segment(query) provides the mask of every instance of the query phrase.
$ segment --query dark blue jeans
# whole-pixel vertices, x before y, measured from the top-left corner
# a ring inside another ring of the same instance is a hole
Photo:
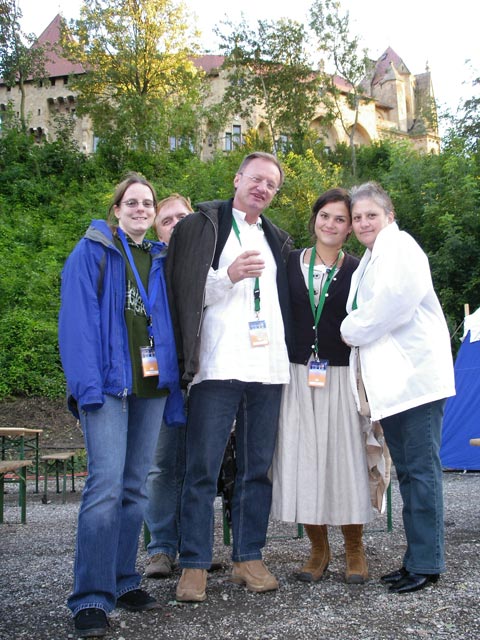
[[[163,422],[160,432],[154,456],[153,464],[149,472],[147,482],[148,503],[145,516],[151,539],[148,548],[148,555],[152,556],[158,553],[166,553],[173,561],[176,559],[179,547],[180,537],[179,519],[180,515],[180,500],[185,469],[185,427],[168,427]]]
[[[182,495],[181,514],[181,535],[180,566],[186,568],[208,568],[212,562],[214,501],[217,493],[217,482],[226,445],[235,419],[237,473],[236,477],[232,510],[233,548],[232,555],[233,561],[241,561],[261,559],[261,551],[265,544],[271,503],[271,482],[268,476],[276,442],[282,385],[267,385],[259,383],[247,383],[236,380],[208,380],[192,386],[189,398],[186,443],[186,470]]]
[[[435,574],[445,571],[444,544],[444,518],[442,469],[439,453],[441,440],[442,422],[445,400],[439,400],[419,406],[381,420],[386,440],[396,471],[403,503],[403,521],[407,543],[407,548],[404,557],[404,565],[408,571],[425,574]]]

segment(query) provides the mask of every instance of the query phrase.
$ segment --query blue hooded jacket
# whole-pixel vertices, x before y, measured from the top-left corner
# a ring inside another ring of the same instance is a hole
[[[59,316],[59,344],[61,360],[66,378],[69,397],[69,408],[77,418],[79,410],[90,411],[98,409],[104,404],[105,394],[124,398],[132,393],[132,369],[124,311],[126,284],[125,261],[120,251],[115,246],[111,229],[104,220],[93,220],[84,237],[76,246],[68,258],[62,271],[61,294],[61,306]],[[173,329],[168,304],[164,275],[165,244],[153,241],[151,250],[152,266],[149,277],[149,291],[155,278],[160,278],[160,284],[152,312],[156,356],[159,364],[159,379],[158,388],[165,388],[170,391],[165,410],[164,420],[168,426],[177,426],[186,422],[183,397],[179,385],[179,375]]]

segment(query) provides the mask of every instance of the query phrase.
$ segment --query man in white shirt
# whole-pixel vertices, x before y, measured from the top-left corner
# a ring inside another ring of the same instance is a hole
[[[250,591],[261,592],[278,589],[278,582],[262,562],[262,549],[265,545],[271,501],[271,484],[268,475],[276,440],[282,385],[289,382],[288,339],[290,330],[288,292],[285,263],[292,246],[291,238],[262,215],[283,183],[284,175],[281,165],[273,155],[256,151],[245,158],[234,178],[235,195],[232,200],[201,203],[196,214],[189,215],[176,226],[170,242],[166,268],[170,303],[183,379],[190,384],[188,407],[186,472],[182,496],[180,565],[183,569],[176,596],[178,601],[203,601],[206,597],[207,570],[211,564],[213,541],[213,508],[222,459],[233,422],[236,417],[236,459],[237,471],[232,509],[233,549],[232,582],[246,585]]]

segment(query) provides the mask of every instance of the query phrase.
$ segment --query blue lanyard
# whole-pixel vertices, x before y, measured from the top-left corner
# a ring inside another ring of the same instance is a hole
[[[154,281],[151,293],[148,295],[141,279],[134,261],[132,253],[127,241],[124,231],[119,226],[118,231],[118,235],[120,239],[129,263],[135,277],[138,289],[140,293],[145,309],[147,317],[147,328],[151,346],[153,346],[154,342],[152,320],[152,308],[157,296],[160,282],[160,278],[156,278]]]

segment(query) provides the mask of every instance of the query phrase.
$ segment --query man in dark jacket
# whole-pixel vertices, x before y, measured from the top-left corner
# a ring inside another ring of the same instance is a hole
[[[285,261],[292,247],[292,239],[262,215],[283,183],[284,175],[278,160],[270,154],[255,152],[245,158],[234,178],[235,194],[233,200],[207,202],[200,205],[197,213],[188,216],[176,226],[171,238],[166,266],[169,298],[183,380],[190,385],[188,408],[186,472],[182,496],[180,565],[183,569],[176,596],[178,601],[203,601],[206,597],[207,570],[211,564],[213,541],[213,509],[221,463],[233,422],[236,417],[237,472],[232,509],[233,546],[233,582],[246,585],[250,591],[261,592],[278,589],[278,582],[262,562],[271,501],[271,485],[268,475],[275,445],[282,386],[290,381],[287,347],[290,324]]]

